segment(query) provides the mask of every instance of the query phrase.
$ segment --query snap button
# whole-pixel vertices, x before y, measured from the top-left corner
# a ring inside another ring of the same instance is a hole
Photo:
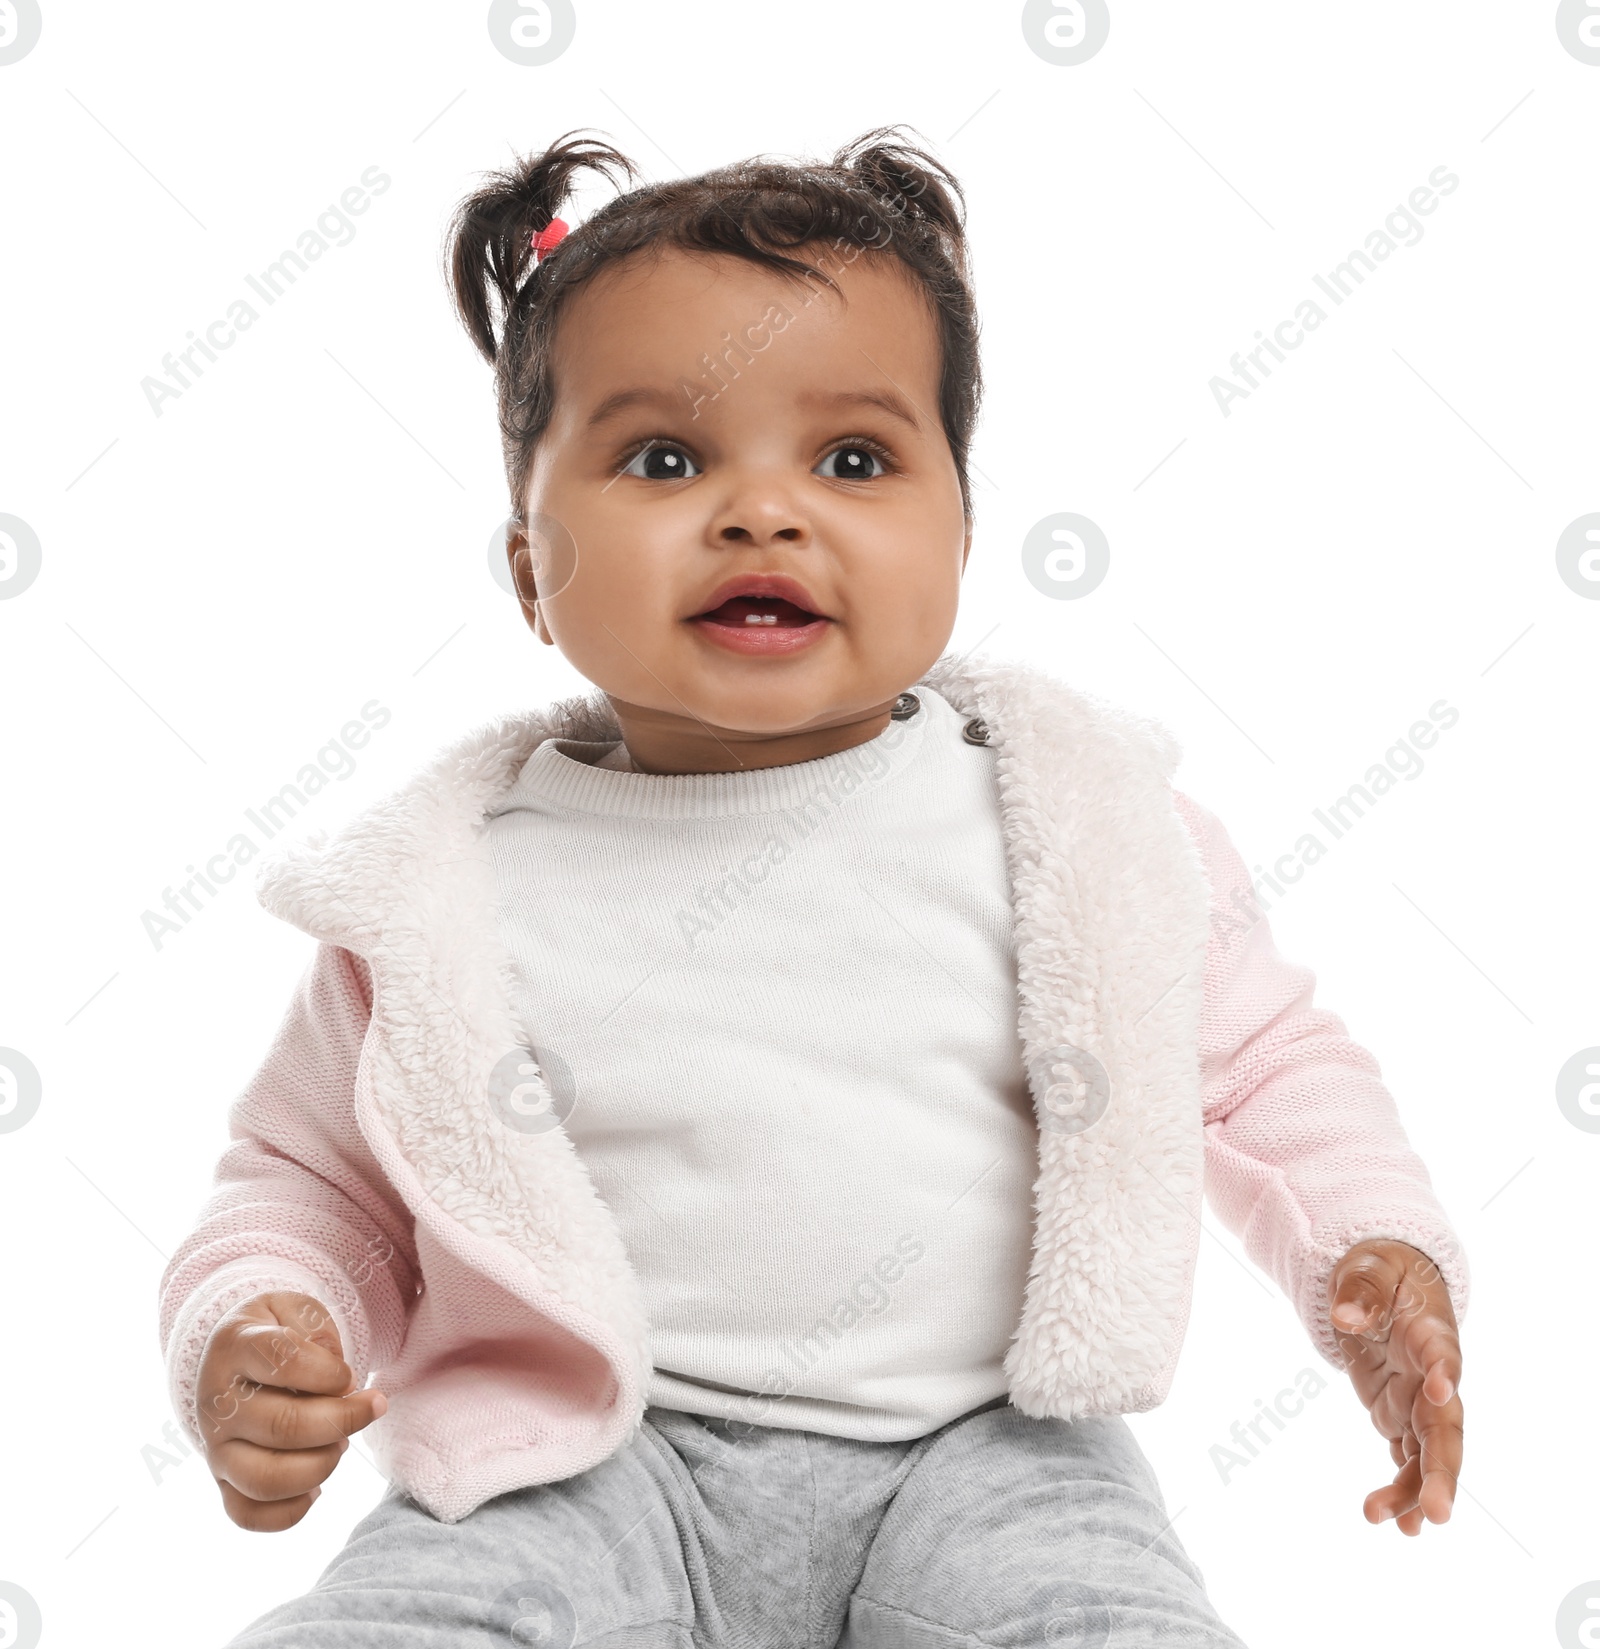
[[[920,710],[920,701],[915,693],[908,691],[899,695],[890,713],[892,719],[899,721],[908,720]]]
[[[989,731],[985,722],[980,718],[975,717],[967,721],[962,730],[963,739],[970,744],[984,746],[989,745]]]

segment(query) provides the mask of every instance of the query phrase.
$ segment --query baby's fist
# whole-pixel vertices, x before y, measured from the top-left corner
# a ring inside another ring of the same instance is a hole
[[[355,1377],[343,1358],[339,1335],[326,1308],[307,1294],[283,1291],[261,1294],[236,1307],[217,1323],[207,1342],[198,1373],[198,1422],[210,1468],[219,1485],[227,1515],[244,1529],[275,1532],[292,1526],[303,1517],[348,1446],[348,1437],[385,1413],[384,1394],[370,1388],[352,1392]]]

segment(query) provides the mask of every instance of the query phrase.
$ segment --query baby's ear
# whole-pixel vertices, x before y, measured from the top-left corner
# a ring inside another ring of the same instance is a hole
[[[507,551],[512,576],[521,609],[526,622],[542,642],[553,645],[553,638],[545,624],[539,602],[531,551],[525,527],[513,520],[507,527]]]

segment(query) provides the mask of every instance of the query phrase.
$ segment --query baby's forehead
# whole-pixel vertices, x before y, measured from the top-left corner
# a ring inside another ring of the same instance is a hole
[[[750,306],[751,297],[793,313],[820,305],[847,307],[865,295],[879,305],[931,310],[930,302],[918,278],[894,255],[862,247],[838,248],[825,240],[772,249],[773,256],[803,267],[785,267],[735,252],[708,250],[667,242],[645,246],[603,266],[567,301],[567,312],[602,309],[666,307],[676,312],[685,299]]]
[[[735,254],[668,245],[644,248],[601,269],[570,297],[556,326],[553,352],[558,376],[570,384],[606,375],[612,369],[664,366],[693,374],[717,362],[772,350],[769,365],[798,370],[820,356],[893,353],[904,368],[916,370],[937,359],[940,347],[936,311],[917,278],[892,255],[847,247],[844,255],[825,243],[806,243],[783,252],[818,273],[804,274]]]

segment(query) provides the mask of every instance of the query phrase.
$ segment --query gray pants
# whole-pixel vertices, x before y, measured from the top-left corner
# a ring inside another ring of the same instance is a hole
[[[1121,1419],[1032,1420],[1001,1399],[910,1442],[868,1442],[648,1408],[640,1432],[615,1454],[580,1476],[495,1496],[455,1525],[442,1524],[392,1486],[308,1594],[275,1607],[231,1642],[230,1649],[817,1649],[1148,1649],[1243,1649],[1209,1606],[1200,1575],[1173,1533],[1152,1471]]]

